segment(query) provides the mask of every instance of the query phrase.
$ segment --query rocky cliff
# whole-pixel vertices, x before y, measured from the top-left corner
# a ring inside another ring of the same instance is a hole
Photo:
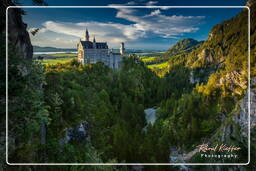
[[[33,47],[32,47],[29,35],[26,29],[27,29],[27,25],[22,21],[22,17],[23,11],[18,9],[9,9],[8,12],[8,35],[9,50],[15,48],[20,54],[19,56],[23,58],[31,60],[32,59],[33,51]],[[6,19],[6,8],[9,6],[15,6],[15,4],[10,0],[2,0],[0,3],[0,33],[1,39],[0,37],[1,44],[0,51],[0,55],[2,59],[0,63],[0,67],[2,75],[1,76],[2,80],[0,85],[2,93],[0,93],[4,95],[0,96],[0,98],[1,111],[0,136],[0,142],[1,146],[0,151],[2,155],[1,154],[0,161],[0,170],[2,169],[4,170],[5,165],[3,164],[5,160],[5,111],[5,95],[4,97],[5,89],[5,63],[6,65],[5,56],[5,49]]]
[[[27,29],[27,25],[22,21],[22,15],[24,12],[24,11],[20,9],[10,8],[8,10],[8,36],[9,44],[14,46],[19,53],[21,53],[21,57],[22,56],[27,59],[32,59],[33,52],[33,48],[31,43],[29,35],[26,29]],[[12,6],[16,5],[9,0],[5,0],[1,5],[1,11],[5,11],[8,6]],[[5,28],[1,26],[1,33],[5,33],[6,32]],[[1,12],[1,18],[3,17],[3,20],[0,21],[5,21],[5,17],[2,16],[3,15]]]
[[[256,149],[256,88],[255,89],[256,81],[255,63],[256,49],[256,24],[255,20],[256,12],[256,1],[248,1],[248,5],[250,6],[251,14],[251,88],[249,93],[248,84],[248,38],[248,14],[247,9],[242,10],[242,12],[235,17],[213,27],[206,41],[199,47],[187,55],[187,61],[186,65],[195,69],[200,68],[212,68],[214,78],[213,76],[209,78],[212,84],[208,84],[204,88],[210,89],[210,85],[230,92],[230,96],[236,99],[236,104],[234,109],[230,113],[222,114],[219,119],[221,124],[219,128],[206,140],[209,144],[223,143],[238,146],[242,149],[238,154],[240,157],[238,162],[247,163],[248,161],[248,135],[249,129],[248,120],[250,117],[250,130],[251,152],[250,150],[251,161],[250,165],[245,167],[227,167],[224,169],[237,170],[245,170],[249,168],[255,171],[256,167],[256,157],[255,153]],[[190,73],[190,81],[193,83],[197,83],[197,77]],[[180,161],[184,161],[187,155],[192,154],[193,150],[181,156]],[[207,167],[206,170],[222,170],[223,167]],[[190,161],[199,161],[195,154]],[[219,162],[225,162],[222,158]],[[250,102],[250,112],[248,106]],[[223,96],[226,95],[224,90]]]

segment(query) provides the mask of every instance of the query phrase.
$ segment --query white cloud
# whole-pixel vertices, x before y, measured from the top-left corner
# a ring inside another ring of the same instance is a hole
[[[145,16],[149,17],[147,16],[154,16],[162,14],[160,13],[162,12],[158,9],[153,11],[149,14]]]
[[[146,5],[151,6],[155,5],[159,2],[155,1],[150,1],[146,3]]]
[[[144,33],[144,37],[148,34],[153,33],[157,34],[161,37],[166,38],[172,38],[181,35],[199,30],[197,26],[202,19],[206,17],[203,16],[183,16],[169,15],[169,16],[162,14],[161,10],[166,10],[170,8],[171,7],[162,7],[158,9],[155,9],[148,14],[140,15],[138,14],[140,10],[136,9],[126,8],[115,8],[115,6],[122,5],[126,6],[135,5],[141,3],[142,3],[148,6],[155,5],[159,2],[155,1],[150,1],[146,2],[143,0],[139,2],[132,1],[125,4],[110,4],[113,8],[117,9],[117,12],[116,17],[119,18],[130,21],[130,22],[134,22],[133,26],[134,26],[140,31]]]
[[[48,21],[41,24],[44,26],[46,30],[57,33],[73,36],[80,38],[84,37],[85,28],[88,28],[91,38],[96,35],[96,41],[106,41],[110,42],[115,45],[120,44],[120,42],[131,40],[135,40],[139,38],[144,36],[144,31],[139,29],[136,25],[137,24],[127,25],[117,23],[113,23],[109,22],[110,23],[96,22],[82,22],[76,23],[64,22],[60,22]]]
[[[59,44],[68,44],[66,45],[73,44],[77,44],[77,40],[73,39],[74,40],[71,39],[67,39],[58,37],[54,39],[51,41]]]
[[[198,25],[199,21],[203,19],[205,17],[203,16],[185,16],[179,15],[181,16],[174,15],[168,16],[161,13],[160,9],[155,10],[148,14],[142,16],[137,14],[139,12],[134,9],[126,9],[120,8],[122,9],[117,9],[118,11],[116,15],[117,18],[121,18],[135,23],[136,27],[141,31],[143,30],[146,33],[152,33],[159,34],[159,36],[166,38],[170,38],[174,36],[184,35],[182,34],[187,33],[188,33],[197,31],[199,28],[195,26]]]
[[[95,35],[96,37],[96,41],[104,41],[108,42],[111,46],[118,47],[121,42],[134,42],[141,38],[150,37],[151,35],[160,37],[165,38],[173,38],[175,39],[181,35],[188,33],[194,32],[199,30],[198,25],[205,16],[192,16],[174,15],[169,11],[164,11],[160,8],[148,9],[146,14],[142,12],[138,9],[126,8],[119,8],[115,6],[120,5],[134,5],[138,4],[134,1],[131,1],[125,4],[111,4],[110,7],[117,9],[116,18],[122,19],[130,22],[129,24],[125,24],[109,22],[88,21],[82,22],[69,22],[47,21],[41,24],[45,27],[40,29],[39,33],[43,33],[52,32],[60,34],[66,38],[64,35],[72,37],[72,41],[57,39],[61,36],[50,39],[52,43],[58,43],[67,45],[73,43],[74,43],[84,36],[85,28],[87,27],[89,31],[91,38]],[[150,1],[146,3],[142,2],[148,5],[153,5],[157,3],[157,1]]]

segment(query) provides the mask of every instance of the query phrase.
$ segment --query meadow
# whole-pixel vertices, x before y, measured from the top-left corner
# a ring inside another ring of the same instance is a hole
[[[71,61],[71,60],[76,58],[77,56],[77,54],[73,53],[58,53],[54,54],[51,54],[44,58],[45,59],[39,60],[41,59],[37,59],[34,61],[40,61],[42,64],[47,65],[54,65],[58,63],[66,63]]]
[[[164,63],[160,63],[149,65],[147,65],[148,68],[153,70],[154,71],[156,69],[163,69],[167,67],[168,67],[168,62],[162,62]]]
[[[146,67],[157,73],[158,76],[162,77],[165,73],[164,71],[167,70],[169,65],[168,66],[168,61],[157,56],[139,56],[140,60],[144,63]]]
[[[66,63],[70,61],[76,57],[69,57],[67,58],[68,57],[64,58],[50,59],[40,60],[42,64],[49,65],[54,65],[58,63]]]
[[[144,62],[152,62],[158,58],[156,57],[150,57],[144,56],[140,59]]]
[[[51,54],[51,56],[58,57],[77,57],[77,54],[75,53],[57,53],[55,54]]]

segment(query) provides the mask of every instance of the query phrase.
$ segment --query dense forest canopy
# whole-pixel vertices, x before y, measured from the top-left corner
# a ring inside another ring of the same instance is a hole
[[[170,49],[159,58],[168,60],[168,70],[153,72],[136,55],[124,57],[122,67],[118,70],[113,70],[101,63],[82,65],[75,60],[64,64],[49,65],[45,66],[23,58],[15,46],[10,43],[9,48],[8,70],[9,126],[9,162],[88,163],[114,162],[133,163],[169,163],[172,146],[184,153],[192,151],[199,144],[206,140],[210,142],[217,134],[224,121],[220,118],[229,118],[239,112],[239,103],[246,94],[248,82],[247,13],[246,9],[234,18],[217,25],[211,31],[207,40],[203,42],[199,42],[189,39],[185,39]],[[230,138],[230,142],[241,146],[245,149],[239,153],[240,158],[231,161],[227,159],[216,159],[211,162],[247,162],[246,141],[239,136]],[[145,118],[144,110],[148,108],[157,108],[157,121],[153,124],[148,124]],[[70,139],[65,139],[69,130],[82,124],[85,129],[83,135],[73,131]],[[252,23],[252,51],[255,52],[255,23]],[[208,162],[208,159],[203,159],[195,155],[189,161],[198,162]],[[255,60],[251,59],[251,74],[255,77]],[[98,166],[96,170],[107,170],[118,169]],[[155,171],[163,168],[147,168]],[[255,10],[251,10],[253,16],[255,16]],[[159,72],[163,72],[163,76],[159,77]],[[217,137],[216,142],[222,142]],[[80,170],[76,167],[71,167],[75,170]],[[6,48],[2,44],[1,49]],[[256,9],[254,4],[251,8]],[[2,33],[1,39],[5,38]],[[240,129],[238,125],[235,129]]]

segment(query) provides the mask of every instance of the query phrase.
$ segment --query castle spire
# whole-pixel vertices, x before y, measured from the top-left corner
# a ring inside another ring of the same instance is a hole
[[[96,42],[95,37],[94,35],[93,44],[93,48],[96,49]]]
[[[88,41],[89,41],[89,33],[86,27],[85,40]]]

